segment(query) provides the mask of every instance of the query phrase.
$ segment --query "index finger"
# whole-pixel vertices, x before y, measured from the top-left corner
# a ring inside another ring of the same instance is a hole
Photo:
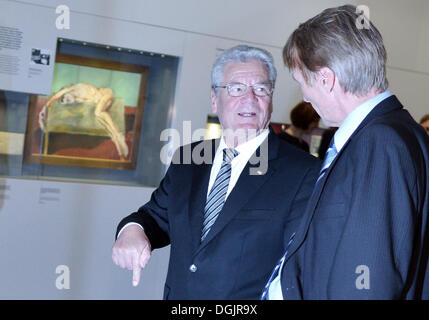
[[[137,286],[140,280],[141,274],[141,269],[139,265],[139,259],[133,259],[133,281],[132,279],[133,286]]]

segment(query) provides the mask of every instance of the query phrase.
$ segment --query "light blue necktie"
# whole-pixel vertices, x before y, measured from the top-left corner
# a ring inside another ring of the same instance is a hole
[[[320,171],[319,176],[316,183],[316,185],[319,181],[324,175],[327,170],[328,169],[338,153],[334,142],[334,138],[332,138],[332,139],[329,146],[325,156],[325,158]]]
[[[201,238],[201,242],[204,240],[218,216],[224,205],[227,192],[229,184],[231,173],[231,162],[239,153],[234,149],[229,149],[227,148],[223,150],[223,161],[214,183],[208,196],[207,199],[204,212],[204,219]]]
[[[324,159],[319,175],[316,185],[324,175],[327,170],[335,158],[338,153],[334,142],[334,138],[332,138]],[[273,281],[278,275],[280,268],[284,261],[287,255],[289,247],[293,240],[295,233],[293,233],[287,245],[285,253],[276,266],[271,275],[270,278],[265,287],[260,300],[265,300],[268,298],[268,294],[270,286]]]
[[[293,241],[294,237],[296,233],[294,232],[291,236],[288,243],[284,254],[274,269],[265,287],[261,296],[260,300],[266,300],[268,297],[269,299],[268,295],[269,289],[271,284],[278,275],[280,270],[280,268],[284,261],[287,255],[289,247]]]

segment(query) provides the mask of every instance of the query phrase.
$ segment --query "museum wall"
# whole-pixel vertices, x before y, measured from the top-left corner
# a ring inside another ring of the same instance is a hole
[[[390,90],[395,93],[414,118],[418,121],[425,114],[429,113],[429,105],[427,101],[427,92],[429,88],[429,2],[425,0],[413,0],[407,1],[393,0],[369,0],[364,2],[370,9],[370,17],[382,33],[387,50],[388,57],[387,66],[387,74],[390,85]]]
[[[45,35],[53,35],[53,41],[60,37],[175,56],[180,58],[173,106],[169,106],[171,114],[171,127],[182,133],[184,121],[190,121],[193,129],[204,128],[210,109],[210,68],[217,54],[224,49],[240,43],[245,43],[266,48],[274,55],[278,71],[277,89],[274,95],[273,122],[289,122],[289,110],[301,99],[298,87],[282,64],[281,50],[289,34],[298,24],[327,7],[358,1],[309,1],[271,0],[255,5],[243,0],[210,2],[197,0],[129,1],[84,0],[60,1],[51,0],[13,1],[0,0],[0,6],[12,6],[17,20],[32,27],[34,34],[30,41],[43,41]],[[140,285],[135,288],[131,286],[131,272],[115,266],[110,258],[116,225],[122,217],[136,209],[148,200],[154,188],[71,181],[15,178],[0,178],[0,299],[161,299],[168,262],[169,248],[155,251],[149,264],[143,272]],[[429,62],[423,58],[429,47],[426,34],[429,24],[424,18],[429,12],[424,0],[408,2],[406,12],[399,1],[389,1],[389,5],[381,6],[375,1],[368,1],[371,13],[385,37],[389,53],[389,75],[392,88],[409,108],[413,116],[420,116],[425,110],[423,96],[428,84]],[[70,29],[52,30],[56,17],[55,8],[63,3],[71,9]],[[32,19],[22,19],[21,12],[31,13]],[[68,272],[70,277],[69,287],[63,281]],[[401,23],[390,20],[402,18]]]

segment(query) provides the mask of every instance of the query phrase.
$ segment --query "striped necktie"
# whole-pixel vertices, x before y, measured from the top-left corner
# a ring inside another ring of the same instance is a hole
[[[201,242],[204,240],[218,216],[224,205],[227,192],[229,184],[231,173],[231,162],[239,153],[234,149],[229,149],[227,148],[223,150],[223,161],[214,183],[208,196],[207,199],[204,212],[204,219],[201,238]]]
[[[271,284],[276,281],[280,281],[279,275],[281,267],[283,264],[288,252],[288,250],[293,240],[296,233],[294,232],[291,236],[288,243],[284,254],[277,264],[272,273],[264,289],[262,294],[260,300],[265,300],[269,299],[269,292]],[[281,290],[281,286],[278,286],[279,290]],[[278,279],[275,278],[279,277]]]
[[[332,139],[329,146],[325,156],[325,158],[320,171],[319,176],[316,183],[321,179],[327,170],[328,169],[338,153],[334,142],[334,138],[332,138]]]

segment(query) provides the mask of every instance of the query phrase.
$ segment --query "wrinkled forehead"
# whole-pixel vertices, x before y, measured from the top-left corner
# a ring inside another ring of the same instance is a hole
[[[251,60],[244,62],[231,62],[225,65],[223,71],[223,78],[225,82],[238,81],[248,80],[254,82],[265,82],[269,81],[269,71],[267,67],[263,62],[256,60]]]

